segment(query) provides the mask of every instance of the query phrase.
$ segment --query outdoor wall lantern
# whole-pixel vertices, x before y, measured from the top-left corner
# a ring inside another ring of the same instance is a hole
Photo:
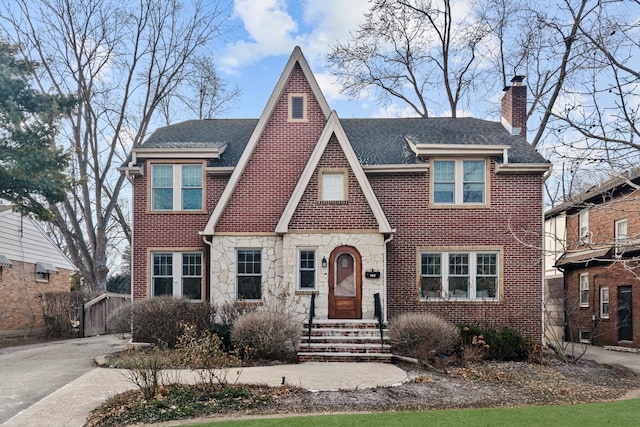
[[[326,257],[323,257],[321,262],[322,268],[327,268],[327,261]]]

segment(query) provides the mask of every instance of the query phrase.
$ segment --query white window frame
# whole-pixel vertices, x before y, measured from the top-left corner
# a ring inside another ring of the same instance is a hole
[[[584,208],[579,214],[579,242],[582,244],[587,244],[591,243],[591,234],[589,228],[589,210]]]
[[[615,254],[620,255],[623,253],[628,242],[627,237],[628,239],[628,224],[627,219],[623,219],[615,221]]]
[[[432,193],[431,198],[433,205],[442,206],[452,205],[471,206],[483,206],[487,204],[488,196],[488,175],[486,169],[487,162],[486,159],[437,159],[432,162],[431,180],[432,184]],[[464,175],[464,167],[466,162],[475,162],[482,163],[482,172],[483,176],[482,187],[482,200],[478,202],[464,202],[465,187],[465,184],[477,184],[480,182],[466,182]],[[445,162],[454,164],[454,181],[436,181],[435,171],[437,163],[443,163]],[[446,184],[453,185],[453,201],[441,202],[435,200],[435,190],[437,184]]]
[[[204,168],[202,163],[182,163],[178,164],[158,163],[152,163],[150,167],[151,171],[150,184],[150,210],[156,212],[180,211],[191,212],[199,212],[204,210]],[[172,167],[172,187],[160,187],[163,188],[171,188],[172,192],[172,209],[155,209],[154,189],[155,189],[153,180],[154,174],[154,170],[156,166]],[[183,182],[184,169],[187,167],[194,167],[197,166],[200,168],[200,186],[187,186]],[[184,207],[184,196],[185,192],[192,189],[200,189],[200,204],[199,208],[188,209]]]
[[[200,299],[189,299],[189,301],[198,302],[202,302],[204,289],[203,287],[204,281],[204,261],[203,252],[194,250],[174,251],[155,250],[151,252],[150,260],[151,278],[151,295],[155,296],[154,278],[171,278],[172,283],[171,290],[171,295],[177,297],[185,297],[184,286],[184,279],[200,277]],[[183,270],[183,255],[197,255],[200,259],[200,274],[185,274]],[[155,274],[155,255],[165,255],[170,257],[171,261],[171,274],[159,275]]]
[[[308,122],[307,105],[308,105],[307,98],[307,94],[303,93],[292,93],[288,95],[288,122]],[[302,117],[293,117],[293,109],[294,99],[302,99]]]
[[[236,262],[235,276],[236,278],[236,301],[261,301],[263,293],[262,286],[264,259],[261,248],[240,248],[236,250],[235,258]],[[255,299],[243,298],[240,297],[240,281],[242,277],[249,277],[258,278],[259,282],[259,298]],[[241,252],[253,252],[254,256],[257,252],[260,258],[259,263],[259,272],[246,273],[246,272],[240,273],[240,261],[239,257]]]
[[[298,280],[298,290],[303,291],[315,291],[317,288],[317,252],[316,248],[310,248],[306,247],[304,248],[298,248],[297,264]],[[313,286],[309,287],[309,286],[302,287],[302,280],[303,272],[313,272]],[[311,267],[308,265],[303,266],[302,254],[311,252],[312,256],[313,266]]]
[[[476,250],[472,251],[464,250],[451,250],[446,252],[423,250],[419,252],[418,261],[418,270],[420,278],[419,291],[421,300],[447,300],[478,301],[498,301],[501,296],[500,292],[501,274],[500,261],[501,263],[500,251],[494,250]],[[423,274],[422,263],[423,255],[437,255],[440,259],[440,295],[428,295],[422,289],[422,278],[428,278],[432,279],[438,277],[438,273],[427,273]],[[455,277],[468,277],[468,296],[461,296],[451,295],[449,288],[449,279]],[[483,296],[478,296],[477,284],[480,277],[495,277],[495,297]],[[490,255],[495,257],[495,274],[482,274],[478,273],[478,258],[482,255]],[[450,256],[467,256],[467,273],[453,274],[450,271]]]
[[[579,299],[580,307],[589,307],[589,273],[580,273],[579,278]]]
[[[348,179],[347,172],[343,169],[321,169],[319,175],[319,200],[326,202],[339,202],[348,200]]]
[[[601,319],[610,319],[610,302],[609,298],[610,296],[609,291],[609,287],[602,287],[600,290],[600,315]]]

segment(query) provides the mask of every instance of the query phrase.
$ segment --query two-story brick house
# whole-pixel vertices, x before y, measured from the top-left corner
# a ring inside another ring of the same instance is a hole
[[[219,304],[229,300],[260,304],[284,289],[298,300],[301,315],[308,309],[311,294],[316,294],[316,317],[327,319],[373,319],[375,294],[380,294],[386,319],[406,311],[431,311],[452,321],[513,326],[538,341],[542,336],[542,281],[543,179],[551,166],[525,140],[526,87],[517,82],[504,93],[503,123],[467,118],[341,119],[330,109],[300,49],[295,48],[259,119],[223,119],[188,121],[158,129],[140,146],[133,149],[129,163],[119,169],[131,179],[133,190],[133,299],[168,294]]]
[[[546,212],[547,221],[555,219],[566,221],[566,249],[555,265],[563,272],[567,337],[599,345],[616,345],[640,347],[640,293],[638,289],[640,268],[640,241],[638,237],[640,230],[640,194],[636,188],[640,183],[640,172],[634,171],[630,175],[617,177],[576,196],[572,200]]]

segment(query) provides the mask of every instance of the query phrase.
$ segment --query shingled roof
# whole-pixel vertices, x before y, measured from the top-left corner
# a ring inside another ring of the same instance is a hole
[[[417,144],[442,144],[510,146],[509,163],[548,163],[542,156],[519,136],[510,135],[500,123],[473,118],[386,118],[384,119],[344,119],[340,120],[359,160],[362,165],[391,165],[412,164],[421,163],[409,146],[407,139]],[[212,166],[235,166],[239,159],[259,119],[210,119],[206,120],[191,120],[157,129],[140,147],[149,148],[175,150],[182,148],[226,148],[220,159],[212,162]]]

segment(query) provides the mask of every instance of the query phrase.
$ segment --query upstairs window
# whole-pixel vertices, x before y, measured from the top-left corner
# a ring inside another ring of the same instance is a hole
[[[615,252],[617,256],[624,252],[625,248],[627,245],[627,219],[622,219],[624,220],[619,220],[615,222]]]
[[[288,120],[292,122],[296,122],[307,121],[307,98],[306,94],[289,94],[289,115]]]
[[[326,169],[320,171],[320,180],[319,184],[320,190],[320,201],[347,201],[347,182],[346,171],[334,169]]]
[[[433,203],[439,205],[482,205],[486,203],[486,172],[485,174],[486,162],[483,160],[438,160],[433,162]]]
[[[152,210],[157,211],[198,211],[202,210],[203,204],[203,187],[202,164],[185,164],[181,165],[163,164],[151,164],[151,202]]]
[[[579,242],[582,244],[587,244],[591,243],[591,234],[589,228],[589,211],[585,209],[579,213]]]

